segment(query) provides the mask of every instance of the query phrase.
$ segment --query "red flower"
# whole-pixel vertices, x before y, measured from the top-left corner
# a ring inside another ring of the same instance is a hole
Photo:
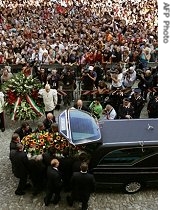
[[[9,104],[14,104],[16,101],[17,97],[14,92],[13,92],[10,90],[8,90],[7,93],[7,99],[6,99]]]
[[[33,90],[31,93],[31,97],[34,99],[38,99],[38,91],[37,90]]]

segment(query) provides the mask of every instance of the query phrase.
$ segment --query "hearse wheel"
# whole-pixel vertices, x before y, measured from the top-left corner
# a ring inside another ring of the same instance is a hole
[[[141,183],[136,181],[134,181],[127,183],[125,186],[125,191],[128,193],[135,193],[139,191],[142,187]]]

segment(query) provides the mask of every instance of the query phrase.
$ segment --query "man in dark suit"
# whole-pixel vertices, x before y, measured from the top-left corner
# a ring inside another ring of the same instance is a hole
[[[44,133],[46,130],[43,122],[38,122],[37,127],[33,132],[34,133]]]
[[[81,171],[79,172],[74,172],[72,177],[71,179],[71,183],[72,191],[70,196],[67,196],[67,201],[70,207],[71,206],[72,206],[74,202],[74,201],[78,201],[82,202],[82,210],[87,210],[88,206],[88,202],[90,197],[90,194],[95,191],[95,180],[93,175],[88,173],[88,165],[86,162],[82,162],[80,167],[81,169]]]
[[[32,193],[34,196],[41,192],[44,188],[45,187],[46,179],[46,167],[43,162],[42,160],[43,160],[42,154],[38,154],[40,155],[34,156],[29,160],[29,164],[30,172],[29,176],[33,186],[33,191]]]
[[[145,105],[145,100],[142,96],[141,94],[141,90],[139,88],[135,88],[134,91],[135,92],[131,95],[130,102],[131,100],[131,104],[134,108],[134,113],[133,117],[134,116],[133,118],[135,119],[139,119],[140,117],[141,112]]]
[[[134,118],[134,107],[132,106],[129,98],[124,98],[123,100],[123,104],[120,104],[120,106],[118,110],[118,118],[121,119],[130,119]]]
[[[158,118],[158,93],[153,94],[155,95],[151,95],[147,106],[148,118]]]
[[[85,111],[89,112],[89,108],[83,105],[83,101],[80,99],[79,98],[75,104],[74,103],[74,108]]]
[[[11,160],[12,166],[12,170],[14,174],[15,177],[19,178],[19,183],[17,188],[15,192],[16,195],[23,195],[25,194],[25,190],[27,185],[27,179],[29,171],[28,159],[27,155],[23,150],[24,147],[23,146],[21,143],[17,143],[16,150],[16,151],[13,156]]]
[[[45,128],[45,130],[49,131],[49,129],[50,129],[52,124],[56,122],[55,120],[55,116],[51,113],[48,113],[46,117],[43,121],[44,126]]]
[[[20,137],[20,138],[22,141],[23,137],[28,135],[32,133],[32,129],[29,124],[28,122],[23,122],[21,125],[21,127],[17,128],[14,133],[18,133]]]
[[[59,161],[56,159],[54,159],[51,161],[51,165],[48,167],[47,172],[47,180],[46,195],[44,199],[45,206],[47,206],[49,205],[51,200],[54,194],[54,196],[53,203],[56,204],[59,202],[60,198],[60,193],[62,189],[62,176],[59,170],[58,171]]]

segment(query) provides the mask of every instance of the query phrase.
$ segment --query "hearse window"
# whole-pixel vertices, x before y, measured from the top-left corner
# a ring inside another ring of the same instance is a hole
[[[142,148],[132,148],[130,149],[115,150],[109,153],[100,161],[99,165],[106,164],[106,165],[119,164],[131,164],[156,152],[154,150],[153,148],[145,148],[143,151]]]

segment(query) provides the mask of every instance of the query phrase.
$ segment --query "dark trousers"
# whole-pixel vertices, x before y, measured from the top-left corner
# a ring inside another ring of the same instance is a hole
[[[49,205],[54,194],[53,203],[56,204],[59,202],[60,198],[60,191],[62,190],[58,189],[55,190],[49,189],[46,190],[46,195],[44,199],[45,204],[46,206]]]
[[[22,176],[24,177],[19,178],[19,181],[18,186],[16,192],[20,193],[25,191],[27,182],[27,176]]]
[[[87,210],[88,207],[89,195],[83,195],[77,196],[72,193],[71,196],[67,196],[67,201],[70,206],[73,206],[73,203],[76,201],[78,201],[82,203],[82,210]]]
[[[1,114],[0,112],[0,129],[4,129],[5,127],[4,113],[3,111]]]

